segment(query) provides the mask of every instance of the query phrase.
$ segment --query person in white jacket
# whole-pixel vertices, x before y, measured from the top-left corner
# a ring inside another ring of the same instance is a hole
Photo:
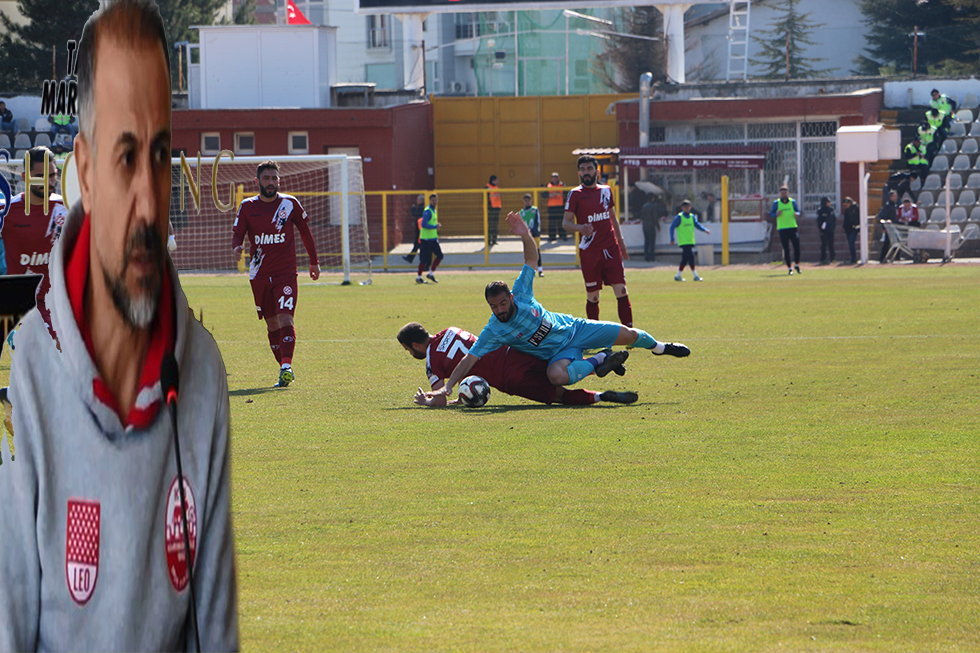
[[[50,329],[33,309],[16,334],[9,393],[18,440],[17,459],[0,470],[0,650],[189,650],[199,641],[205,650],[233,650],[239,648],[234,543],[230,512],[229,399],[225,369],[215,341],[193,317],[166,249],[170,195],[170,78],[166,39],[158,8],[147,0],[108,0],[86,24],[80,44],[78,70],[81,132],[75,142],[82,201],[74,203],[49,261],[50,292],[40,299],[51,311]],[[161,360],[170,352],[177,358],[181,402],[177,416],[183,477],[178,476],[174,436],[161,385]]]

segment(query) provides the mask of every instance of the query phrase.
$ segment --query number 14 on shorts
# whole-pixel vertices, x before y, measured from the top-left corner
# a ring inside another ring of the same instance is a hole
[[[284,295],[279,297],[278,303],[281,310],[287,309],[292,311],[294,308],[294,301],[292,296],[288,297]]]

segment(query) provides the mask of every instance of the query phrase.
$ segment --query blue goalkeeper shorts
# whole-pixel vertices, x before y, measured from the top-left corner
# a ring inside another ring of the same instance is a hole
[[[604,349],[612,347],[619,335],[622,325],[618,323],[602,321],[595,321],[583,319],[578,319],[576,325],[574,335],[565,347],[549,360],[549,364],[559,360],[578,360],[582,358],[584,351],[594,349]]]

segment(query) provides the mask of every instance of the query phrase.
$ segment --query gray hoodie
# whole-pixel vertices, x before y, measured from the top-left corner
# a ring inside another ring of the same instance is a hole
[[[74,318],[66,288],[65,267],[82,225],[81,212],[73,209],[50,259],[51,290],[46,299],[61,346],[60,354],[37,310],[32,310],[16,334],[9,393],[17,442],[17,460],[0,468],[0,650],[187,650],[194,646],[170,415],[163,407],[145,430],[124,426],[114,411],[97,398],[93,381],[98,375]],[[204,650],[229,650],[239,648],[234,547],[230,510],[229,399],[225,368],[214,340],[190,312],[173,266],[168,265],[175,303],[176,355],[180,372],[179,434],[189,518],[201,645]],[[159,383],[141,392],[136,403],[154,402],[162,396]]]

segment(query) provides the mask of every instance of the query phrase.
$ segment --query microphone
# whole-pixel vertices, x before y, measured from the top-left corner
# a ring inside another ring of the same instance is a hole
[[[181,510],[186,558],[191,599],[191,610],[195,636],[196,650],[201,652],[197,615],[196,596],[193,573],[193,565],[189,540],[189,534],[185,493],[177,425],[177,406],[179,382],[179,374],[177,362],[172,352],[165,352],[161,364],[160,377],[161,387],[171,418],[178,477],[178,488],[181,505]],[[198,548],[200,548],[200,538],[198,538]]]

